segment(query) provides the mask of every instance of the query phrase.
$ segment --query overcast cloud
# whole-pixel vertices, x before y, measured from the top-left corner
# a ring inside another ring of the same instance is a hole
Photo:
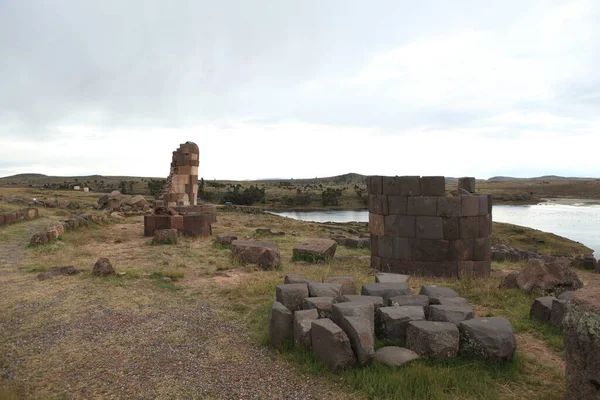
[[[0,0],[0,176],[31,172],[53,175],[110,175],[167,176],[172,151],[185,141],[194,141],[201,147],[200,175],[207,179],[240,179],[329,176],[349,172],[396,175],[473,175],[484,179],[493,175],[530,176],[550,174],[600,177],[600,2],[593,0],[569,1],[316,1],[162,1]]]

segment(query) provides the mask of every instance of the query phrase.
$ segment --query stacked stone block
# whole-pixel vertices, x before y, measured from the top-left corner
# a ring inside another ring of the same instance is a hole
[[[166,207],[174,206],[196,205],[198,192],[199,147],[194,143],[187,142],[179,147],[173,154],[170,173],[161,196]]]
[[[371,265],[378,271],[429,276],[467,278],[488,276],[490,271],[492,211],[492,202],[491,195],[475,194],[474,178],[461,178],[457,196],[445,196],[445,178],[441,176],[422,177],[416,176],[389,177],[371,176],[367,179],[369,198],[369,225],[371,236]]]

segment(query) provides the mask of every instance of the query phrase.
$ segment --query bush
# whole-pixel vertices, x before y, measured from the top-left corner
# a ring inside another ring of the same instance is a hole
[[[148,182],[148,187],[151,195],[156,197],[157,196],[162,192],[163,188],[166,183],[166,180],[160,179],[150,179]]]
[[[233,188],[233,190],[229,189],[223,197],[222,200],[224,202],[230,202],[237,205],[252,205],[256,203],[265,203],[265,189],[252,185],[248,188],[241,191],[241,185],[238,185]]]
[[[339,205],[339,198],[340,198],[342,194],[342,190],[340,189],[336,189],[326,188],[322,193],[322,202],[323,206],[335,206]]]

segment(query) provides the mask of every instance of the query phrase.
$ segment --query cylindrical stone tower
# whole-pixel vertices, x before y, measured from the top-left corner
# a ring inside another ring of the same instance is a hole
[[[173,152],[173,156],[169,176],[163,189],[162,198],[165,206],[185,206],[197,204],[198,186],[199,148],[194,142],[186,142],[185,144],[181,144],[179,148]]]
[[[374,269],[381,271],[426,276],[465,278],[489,276],[491,251],[492,201],[491,195],[471,193],[475,191],[473,178],[460,178],[461,186],[457,196],[445,196],[445,178],[440,176],[425,177],[413,176],[391,177],[371,176],[366,178],[369,195],[369,225],[371,236],[371,264]]]

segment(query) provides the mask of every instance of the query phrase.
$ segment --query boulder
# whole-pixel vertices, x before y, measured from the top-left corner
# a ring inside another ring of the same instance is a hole
[[[425,307],[429,305],[429,297],[424,295],[403,295],[399,296],[396,296],[389,299],[389,306],[418,306]]]
[[[538,320],[544,322],[548,322],[549,320],[552,308],[552,303],[555,298],[551,296],[545,296],[547,297],[542,297],[535,299],[531,307],[530,312],[530,318]]]
[[[363,302],[373,304],[375,308],[384,306],[383,298],[380,296],[374,296],[352,295],[343,295],[336,300],[340,303],[347,302]]]
[[[43,280],[50,279],[57,276],[68,276],[77,274],[81,272],[81,271],[72,266],[64,266],[60,267],[52,267],[47,271],[39,274],[37,277],[38,280]]]
[[[552,326],[561,328],[564,317],[566,313],[567,303],[569,301],[565,300],[553,299],[550,314],[548,321],[550,324]]]
[[[337,245],[335,241],[330,239],[307,239],[302,242],[296,244],[293,249],[293,261],[305,261],[313,263],[320,262],[329,262],[335,255]]]
[[[406,347],[421,356],[428,356],[440,359],[447,359],[456,357],[459,349],[459,331],[456,325],[450,322],[422,321],[411,321],[408,325],[406,336]]]
[[[346,302],[342,303],[337,303],[332,305],[332,321],[341,326],[343,322],[343,317],[347,316],[350,317],[358,317],[365,318],[370,322],[371,331],[375,334],[375,322],[374,304],[367,302]]]
[[[540,259],[532,259],[528,263],[522,270],[512,272],[504,278],[500,285],[500,288],[509,289],[521,289],[528,292],[537,291],[557,295],[565,291],[573,291],[582,288],[583,284],[575,272],[570,266],[570,261],[567,259],[558,259],[550,263],[546,263]]]
[[[232,243],[232,253],[233,259],[243,264],[255,264],[264,269],[277,269],[280,265],[280,255],[278,247],[275,242],[265,242],[245,240],[234,240]]]
[[[404,365],[415,360],[419,358],[419,355],[413,351],[405,348],[394,346],[387,346],[377,350],[374,355],[374,361],[384,364],[391,367],[400,366]]]
[[[356,295],[357,291],[356,281],[354,277],[349,277],[341,276],[339,277],[327,277],[322,280],[325,283],[341,284],[341,295]]]
[[[316,281],[310,280],[299,275],[289,274],[287,274],[284,278],[284,283],[287,284],[299,283],[303,283],[307,284]]]
[[[410,275],[397,274],[393,273],[375,272],[375,283],[409,283],[410,279]]]
[[[320,318],[331,318],[332,314],[332,307],[335,301],[333,297],[307,297],[302,300],[302,309],[305,310],[316,309]]]
[[[416,321],[425,320],[424,308],[421,306],[394,306],[390,307],[382,307],[377,310],[378,316],[378,329],[379,335],[383,338],[394,340],[398,339],[405,343],[407,326],[410,321]]]
[[[305,310],[297,311],[293,313],[293,327],[294,343],[297,347],[301,347],[307,349],[311,349],[311,332],[312,322],[319,319],[318,313],[316,309],[312,309],[310,310]]]
[[[150,206],[143,196],[139,195],[136,195],[129,197],[125,200],[125,204],[126,204],[138,210],[149,210]]]
[[[308,288],[310,297],[331,297],[336,298],[342,295],[342,285],[335,283],[314,283],[310,282],[312,283],[308,283]]]
[[[160,230],[155,230],[153,239],[151,244],[177,244],[179,238],[177,229],[162,229]]]
[[[115,271],[113,267],[108,258],[102,258],[98,259],[93,268],[93,275],[96,276],[104,276],[115,275]]]
[[[225,246],[231,246],[232,242],[238,239],[237,235],[233,233],[220,233],[222,234],[217,234],[215,240],[216,243]]]
[[[432,321],[451,322],[458,325],[460,322],[474,318],[474,311],[472,307],[463,305],[454,305],[429,305],[427,312],[427,319]]]
[[[367,318],[357,317],[350,317],[346,316],[343,317],[341,326],[348,337],[355,355],[360,366],[366,365],[372,358],[374,354],[374,338],[370,322]]]
[[[511,324],[506,318],[496,317],[491,317],[487,318],[476,318],[461,322],[459,325],[460,339],[460,353],[463,354],[483,358],[491,362],[498,362],[512,360],[515,354],[517,345]]]
[[[272,348],[281,348],[286,340],[293,337],[293,331],[294,321],[292,312],[277,300],[273,305],[270,313],[269,322],[269,343]]]
[[[317,358],[326,364],[333,373],[338,372],[342,370],[351,368],[356,365],[356,359],[353,353],[350,341],[348,337],[344,331],[330,319],[321,319],[312,322],[311,334],[312,348],[313,352]]]
[[[46,233],[47,232],[42,232],[32,235],[32,236],[30,240],[30,245],[34,245],[47,244],[48,242],[48,237]]]
[[[309,296],[308,288],[306,284],[301,283],[297,284],[282,284],[276,286],[276,300],[282,304],[292,312],[302,309],[302,303],[305,298]]]
[[[361,290],[361,294],[367,296],[379,296],[383,298],[384,305],[389,304],[389,299],[396,296],[405,295],[411,295],[411,290],[409,285],[406,281],[405,283],[381,283],[367,284],[363,285]]]
[[[564,334],[566,385],[566,399],[600,399],[600,280],[596,278],[586,284],[585,288],[577,291],[567,305],[567,311],[563,322]]]

